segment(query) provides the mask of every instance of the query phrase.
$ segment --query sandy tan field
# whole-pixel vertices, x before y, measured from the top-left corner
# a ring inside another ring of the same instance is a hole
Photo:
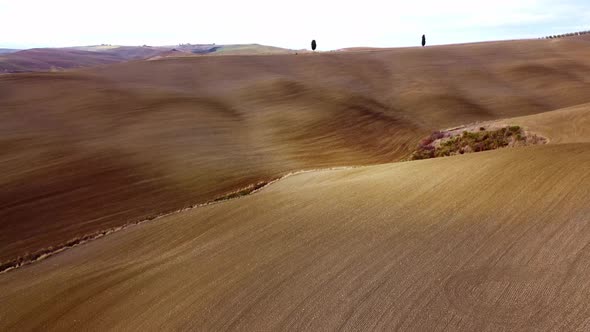
[[[590,41],[579,37],[414,48],[289,55],[245,55],[175,58],[129,62],[59,73],[0,75],[0,262],[8,264],[56,249],[74,239],[214,199],[249,184],[271,180],[293,171],[341,166],[367,166],[350,169],[317,171],[286,177],[251,195],[186,211],[133,226],[34,263],[0,274],[0,330],[362,330],[587,330],[590,326],[589,292],[590,238]],[[549,138],[549,144],[410,162],[398,162],[409,155],[421,138],[438,129],[481,122],[516,124]]]
[[[344,170],[306,173],[284,179],[250,196],[194,210],[127,229],[43,261],[0,275],[0,328],[4,330],[140,329],[161,330],[345,330],[374,329],[474,331],[511,330],[584,330],[588,328],[590,283],[587,277],[590,266],[590,203],[590,144],[565,144],[506,149],[460,156]]]
[[[522,125],[538,133],[550,138],[552,143],[590,143],[590,104],[582,104],[572,107],[528,116],[496,121],[500,125],[512,123]]]

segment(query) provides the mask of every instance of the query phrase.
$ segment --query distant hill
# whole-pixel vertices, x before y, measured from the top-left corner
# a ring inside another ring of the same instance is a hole
[[[20,50],[16,49],[12,49],[0,48],[0,54],[6,54],[16,52]]]
[[[98,65],[120,62],[126,60],[115,54],[93,52],[68,49],[31,49],[5,54],[0,57],[0,73],[5,73],[60,70],[69,68],[93,66]]]
[[[73,68],[86,67],[122,62],[132,60],[139,60],[149,58],[165,52],[169,51],[169,48],[161,47],[137,46],[84,46],[82,47],[56,48],[45,48],[24,50],[2,54],[0,56],[0,73],[32,72],[37,71],[53,71]]]
[[[121,58],[125,60],[137,60],[149,58],[170,50],[170,48],[164,47],[158,47],[144,46],[140,47],[132,46],[119,46],[121,47],[111,48],[100,52],[100,53],[113,55]]]
[[[45,48],[22,50],[0,49],[0,73],[11,73],[45,71],[57,71],[67,69],[100,65],[123,62],[132,60],[157,59],[164,57],[170,57],[208,55],[231,55],[264,54],[286,54],[296,52],[288,49],[256,44],[232,45],[198,44],[182,44],[177,46],[128,46],[98,45],[61,48]]]
[[[245,44],[239,45],[224,45],[220,47],[215,50],[214,54],[219,54],[223,55],[236,54],[244,55],[249,54],[286,54],[296,52],[293,50],[276,47],[256,44]]]
[[[199,55],[249,55],[272,54],[288,54],[302,51],[299,51],[271,46],[256,44],[233,44],[227,45],[205,44],[183,44],[176,46],[168,46],[167,48],[171,48],[177,51]]]
[[[87,67],[123,62],[133,60],[138,60],[150,58],[170,51],[170,48],[164,47],[136,46],[101,46],[90,46],[59,48],[45,48],[22,50],[8,50],[4,52],[0,52],[0,73],[36,72],[37,71],[57,71],[74,68]]]

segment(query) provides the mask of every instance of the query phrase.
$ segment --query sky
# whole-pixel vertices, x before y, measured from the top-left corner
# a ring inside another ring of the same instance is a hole
[[[141,0],[0,0],[0,48],[64,47],[102,44],[125,45],[175,45],[181,43],[204,44],[239,44],[256,43],[295,49],[310,48],[311,39],[317,40],[319,50],[330,50],[348,47],[368,46],[373,47],[402,47],[420,45],[422,34],[426,34],[428,45],[511,39],[531,38],[590,29],[590,0],[500,0],[488,1],[466,0],[391,0],[387,1],[369,0],[348,1],[296,0],[287,1],[273,0]]]

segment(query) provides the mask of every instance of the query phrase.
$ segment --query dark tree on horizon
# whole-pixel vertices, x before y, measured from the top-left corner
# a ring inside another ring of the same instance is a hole
[[[422,35],[422,47],[425,47],[426,43],[426,36],[424,35]]]
[[[312,40],[311,45],[312,50],[315,51],[317,46],[316,41],[314,40]]]

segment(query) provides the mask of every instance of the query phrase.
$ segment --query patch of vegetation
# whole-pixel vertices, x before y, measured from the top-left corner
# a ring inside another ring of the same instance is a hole
[[[481,126],[478,131],[471,132],[467,130],[458,135],[454,135],[449,132],[443,132],[437,131],[432,134],[420,142],[417,149],[409,159],[416,160],[456,155],[459,154],[492,150],[509,146],[513,146],[544,143],[545,140],[535,135],[528,138],[520,126],[510,126],[494,130],[486,130]]]
[[[557,35],[552,35],[544,37],[539,38],[541,39],[554,39],[566,37],[577,36],[588,34],[590,33],[590,30],[586,31],[582,31],[570,33],[568,33]]]

